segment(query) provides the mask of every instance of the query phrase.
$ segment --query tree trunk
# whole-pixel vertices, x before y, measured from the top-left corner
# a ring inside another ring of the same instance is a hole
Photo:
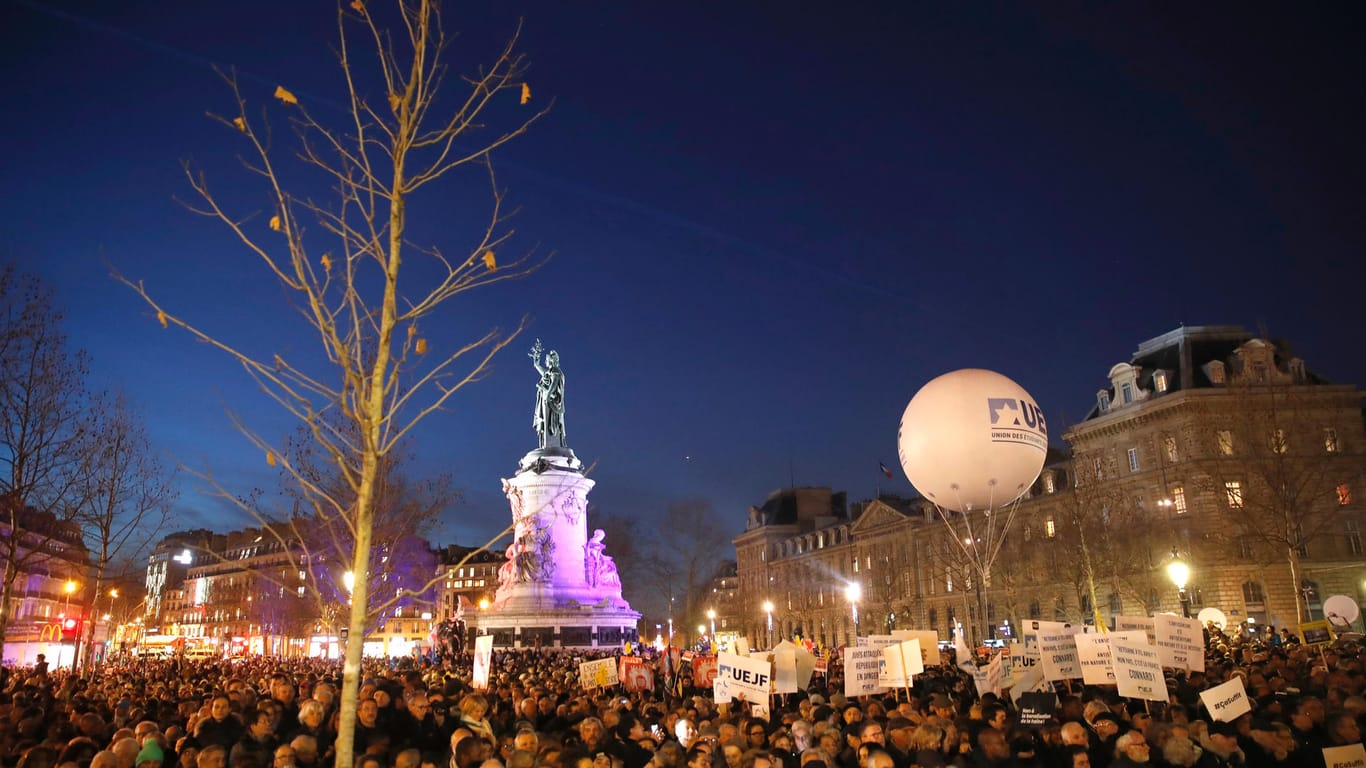
[[[1297,549],[1293,546],[1286,548],[1291,580],[1291,590],[1295,598],[1296,612],[1296,621],[1301,623],[1309,621],[1308,612],[1301,586],[1299,571],[1299,558]]]
[[[12,556],[6,558],[3,585],[0,585],[0,658],[3,658],[4,647],[9,628],[11,617],[10,606],[13,589],[18,577],[18,568]]]

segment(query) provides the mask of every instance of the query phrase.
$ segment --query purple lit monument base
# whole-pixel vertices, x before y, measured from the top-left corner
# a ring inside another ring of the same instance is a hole
[[[550,447],[531,451],[521,461],[513,478],[502,480],[514,520],[514,537],[499,573],[499,589],[488,609],[476,612],[471,623],[476,635],[493,634],[495,647],[586,648],[619,647],[624,641],[636,641],[639,616],[622,597],[620,578],[612,558],[606,552],[601,529],[588,536],[586,516],[587,496],[596,483],[584,475],[582,464],[568,448]]]

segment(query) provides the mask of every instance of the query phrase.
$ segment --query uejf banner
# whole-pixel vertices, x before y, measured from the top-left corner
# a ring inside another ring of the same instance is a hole
[[[751,702],[767,702],[772,685],[771,664],[765,659],[759,659],[723,652],[718,655],[718,668],[713,688],[714,700],[720,702],[738,698]]]

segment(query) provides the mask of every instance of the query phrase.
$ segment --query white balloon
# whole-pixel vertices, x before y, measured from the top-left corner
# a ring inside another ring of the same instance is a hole
[[[1207,607],[1198,612],[1197,618],[1202,625],[1212,623],[1221,630],[1226,628],[1228,623],[1227,618],[1223,611],[1215,607]]]
[[[1025,493],[1041,473],[1049,441],[1044,416],[1031,396],[1014,381],[998,373],[981,369],[961,369],[937,377],[922,387],[904,410],[898,434],[898,453],[904,472],[919,492],[943,508],[966,512],[1002,507]]]

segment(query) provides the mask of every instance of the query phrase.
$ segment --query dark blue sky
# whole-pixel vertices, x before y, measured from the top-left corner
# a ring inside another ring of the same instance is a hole
[[[537,335],[561,353],[568,378],[568,437],[582,459],[598,462],[593,500],[605,511],[656,518],[671,500],[703,496],[739,530],[747,507],[788,482],[836,487],[857,498],[910,485],[880,478],[878,461],[894,465],[896,424],[909,397],[931,377],[964,366],[990,367],[1014,378],[1041,401],[1055,432],[1083,415],[1110,366],[1176,324],[1264,324],[1328,379],[1366,384],[1360,303],[1366,230],[1363,6],[1356,3],[1256,4],[827,4],[518,2],[449,7],[445,27],[461,34],[448,61],[461,72],[485,60],[523,15],[535,100],[556,99],[552,115],[496,158],[511,200],[521,206],[516,243],[557,253],[532,277],[458,300],[429,332],[452,346],[530,314],[530,332],[417,436],[418,471],[448,470],[467,495],[440,538],[468,542],[507,523],[499,481],[535,442],[529,423],[535,377],[524,353]],[[3,70],[8,87],[1,178],[7,191],[0,256],[47,278],[68,310],[71,336],[92,354],[99,383],[126,389],[148,418],[159,450],[242,491],[272,482],[262,456],[234,432],[223,410],[232,407],[268,437],[292,429],[231,363],[180,334],[162,331],[128,291],[110,281],[104,259],[137,278],[189,319],[258,351],[308,349],[282,293],[221,228],[176,204],[190,195],[179,162],[205,167],[215,188],[248,211],[267,203],[232,164],[235,137],[203,116],[231,105],[209,65],[236,66],[255,104],[283,83],[319,112],[339,98],[330,49],[336,19],[327,3],[9,2],[4,3]],[[417,237],[456,250],[478,220],[480,186],[470,177],[421,203]],[[238,525],[187,481],[179,505],[186,524]]]

